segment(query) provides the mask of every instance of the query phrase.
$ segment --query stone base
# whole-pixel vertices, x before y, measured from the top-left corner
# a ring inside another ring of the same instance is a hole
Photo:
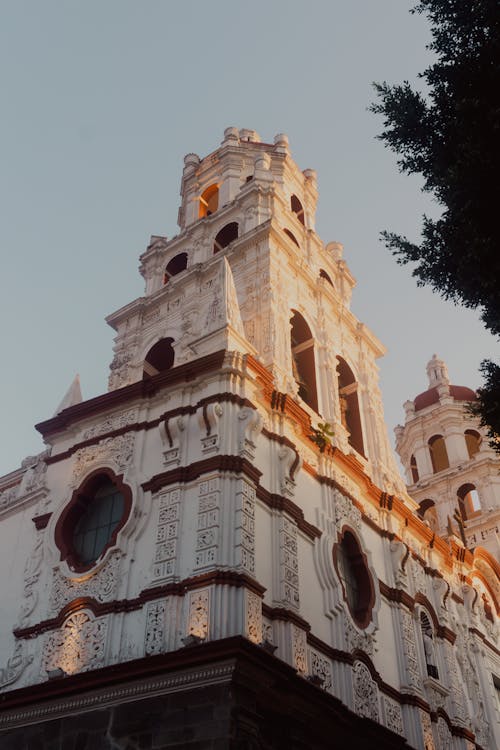
[[[383,746],[385,750],[409,748],[405,740],[370,720],[357,717],[338,700],[298,675],[294,670],[261,648],[242,638],[231,639],[186,648],[179,651],[72,676],[55,679],[33,687],[3,694],[0,713],[0,747],[4,750],[276,750],[322,750]]]

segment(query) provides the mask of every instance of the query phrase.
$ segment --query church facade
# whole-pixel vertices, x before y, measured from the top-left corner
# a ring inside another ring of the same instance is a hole
[[[455,534],[444,539],[423,516],[420,501],[406,492],[387,438],[376,363],[385,348],[349,308],[354,282],[338,242],[323,243],[314,230],[317,190],[315,171],[296,167],[284,134],[265,144],[254,131],[226,128],[221,146],[203,159],[192,153],[184,158],[177,237],[154,236],[140,260],[146,293],[107,317],[116,334],[107,393],[84,402],[75,383],[53,418],[37,425],[48,449],[0,480],[0,547],[3,564],[3,612],[0,622],[0,746],[5,749],[209,748],[329,748],[383,744],[390,748],[494,748],[500,746],[500,652],[498,648],[499,564],[480,543],[471,552]]]

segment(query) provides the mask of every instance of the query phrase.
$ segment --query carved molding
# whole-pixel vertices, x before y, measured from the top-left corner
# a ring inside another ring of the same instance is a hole
[[[105,651],[108,622],[106,618],[95,618],[91,612],[86,610],[81,610],[67,617],[60,629],[51,633],[47,636],[43,647],[42,668],[42,674],[45,679],[47,671],[62,669],[67,675],[92,670],[103,666],[105,659]]]

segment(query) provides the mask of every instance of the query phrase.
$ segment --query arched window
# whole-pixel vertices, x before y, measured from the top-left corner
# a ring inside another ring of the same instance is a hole
[[[467,483],[462,485],[461,485],[457,491],[458,503],[461,516],[465,520],[481,511],[481,505],[479,495],[474,484]]]
[[[199,202],[199,218],[209,216],[218,210],[219,192],[217,184],[207,187],[200,197]]]
[[[434,435],[429,439],[428,443],[433,471],[434,474],[445,469],[449,468],[449,461],[445,441],[442,435]]]
[[[185,270],[187,266],[188,257],[186,252],[177,255],[172,258],[167,265],[165,269],[164,278],[163,283],[166,284],[168,282],[169,278],[180,273]]]
[[[425,499],[419,505],[418,514],[423,520],[427,522],[430,527],[433,531],[437,531],[438,522],[437,513],[434,501],[430,499]]]
[[[341,416],[341,420],[343,425],[349,434],[348,440],[351,446],[360,454],[364,456],[364,447],[359,404],[357,391],[358,387],[355,377],[351,369],[345,360],[341,357],[337,357],[338,363],[337,369]]]
[[[362,551],[355,535],[350,530],[344,530],[339,542],[333,547],[333,561],[343,589],[343,595],[352,617],[359,627],[364,628],[369,624],[375,599],[373,582],[367,565],[366,558]]]
[[[221,250],[228,246],[233,241],[238,238],[238,232],[239,230],[238,223],[232,222],[226,225],[220,230],[216,236],[214,241],[213,252],[216,253]]]
[[[412,453],[410,460],[410,470],[413,484],[419,481],[419,475],[418,468],[415,456]]]
[[[299,387],[298,394],[314,411],[318,412],[318,407],[316,381],[314,347],[314,342],[310,328],[300,313],[292,310],[293,314],[291,321],[291,342],[292,364],[294,377]]]
[[[290,230],[285,228],[284,230],[283,228],[284,233],[298,246],[296,247],[300,247],[299,243],[295,236],[294,235]]]
[[[301,202],[296,195],[291,195],[291,211],[295,214],[297,218],[301,223],[301,224],[305,225],[304,210]]]
[[[80,488],[74,492],[71,499],[58,520],[55,531],[55,541],[61,552],[61,559],[66,560],[71,567],[79,571],[88,570],[102,557],[107,548],[115,544],[118,533],[125,523],[130,513],[132,502],[132,496],[129,488],[109,469],[99,469],[88,477]]]
[[[428,616],[425,612],[421,611],[420,616],[420,624],[424,651],[427,675],[436,679],[439,679],[438,670],[436,660],[434,638],[433,630]]]
[[[321,278],[325,279],[333,288],[334,286],[334,285],[329,275],[324,269],[320,269],[320,274],[319,272],[320,278]]]
[[[175,353],[172,345],[174,338],[165,338],[157,342],[149,351],[145,359],[143,367],[143,379],[152,376],[169,369],[173,366]]]
[[[480,447],[482,439],[480,434],[476,430],[469,429],[465,431],[465,439],[468,452],[469,458],[472,458],[475,454],[479,452]]]

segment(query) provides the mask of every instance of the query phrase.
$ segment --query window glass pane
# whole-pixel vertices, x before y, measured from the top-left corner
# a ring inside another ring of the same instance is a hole
[[[97,489],[93,497],[88,500],[88,504],[82,515],[75,526],[73,537],[73,547],[79,561],[84,564],[89,564],[93,562],[100,556],[112,537],[115,529],[122,519],[125,505],[123,496],[112,483],[107,482]]]

